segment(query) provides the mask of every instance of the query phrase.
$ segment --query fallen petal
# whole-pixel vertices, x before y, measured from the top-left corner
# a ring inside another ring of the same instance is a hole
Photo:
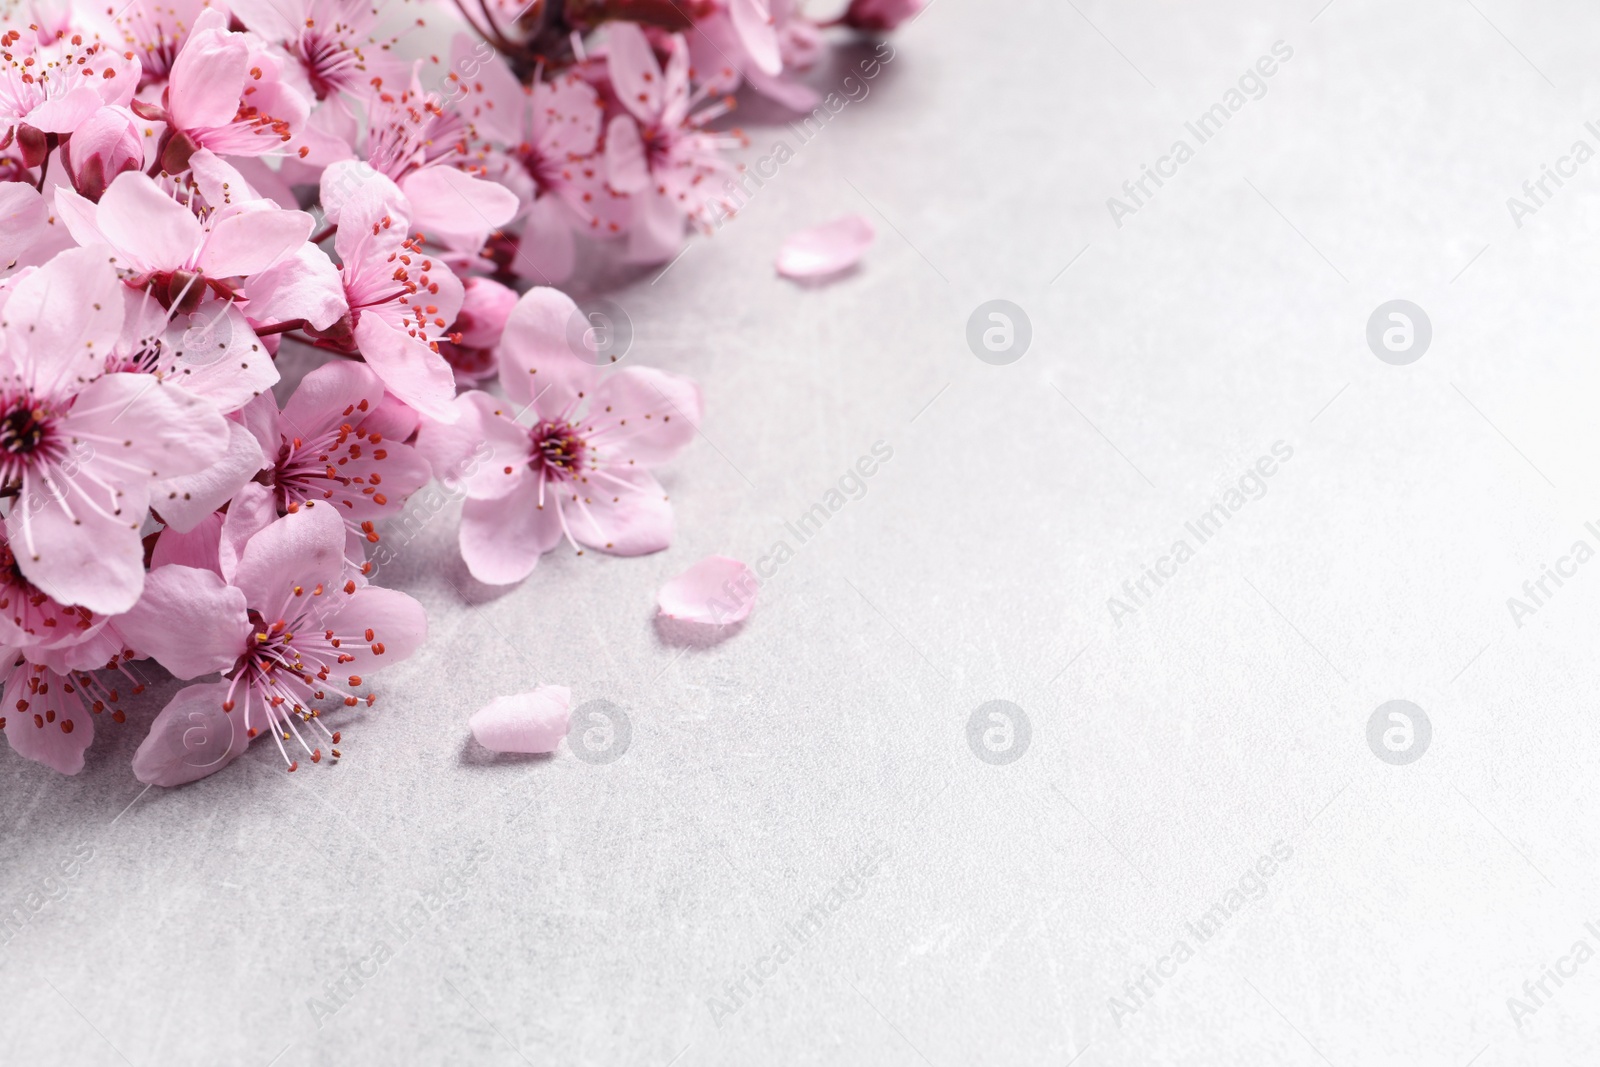
[[[797,232],[789,237],[776,258],[776,267],[780,274],[797,279],[809,279],[835,274],[855,265],[875,240],[875,231],[871,223],[861,215],[850,215],[813,228]]]
[[[748,567],[740,561],[722,556],[709,556],[664,585],[658,595],[659,612],[666,617],[700,624],[720,626],[740,622],[750,614],[759,583]]]
[[[471,717],[469,724],[475,738],[482,747],[495,752],[526,753],[548,753],[554,751],[569,729],[570,689],[562,686],[542,686],[529,693],[499,697]]]

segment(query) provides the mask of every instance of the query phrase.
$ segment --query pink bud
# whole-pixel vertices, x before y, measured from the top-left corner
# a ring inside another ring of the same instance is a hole
[[[76,191],[87,199],[97,202],[113,179],[124,171],[142,169],[144,160],[144,148],[135,116],[124,107],[107,106],[101,108],[78,127],[62,145],[62,159]]]
[[[850,6],[841,20],[853,28],[870,32],[887,32],[895,29],[906,20],[920,13],[926,5],[927,0],[851,0]]]
[[[503,284],[481,277],[472,277],[465,280],[462,306],[451,332],[461,332],[460,343],[468,347],[491,348],[498,344],[508,318],[518,299],[518,294]]]
[[[454,371],[458,385],[473,385],[492,377],[495,371],[494,349],[498,346],[507,320],[518,299],[518,294],[504,285],[484,277],[473,277],[465,280],[462,308],[449,331],[451,338],[439,341],[439,350]]]

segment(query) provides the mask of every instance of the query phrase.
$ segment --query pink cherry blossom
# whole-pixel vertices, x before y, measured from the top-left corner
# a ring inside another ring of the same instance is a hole
[[[25,152],[39,155],[26,161],[32,166],[40,165],[48,148],[45,135],[69,135],[105,105],[129,105],[137,86],[140,68],[137,62],[101,40],[63,34],[48,45],[30,41],[13,29],[0,36],[0,138],[8,142],[15,136]]]
[[[349,313],[338,325],[317,335],[346,351],[359,351],[393,394],[420,412],[441,420],[453,417],[454,376],[438,347],[461,308],[464,287],[454,273],[425,250],[421,240],[409,232],[408,202],[397,186],[383,175],[369,173],[338,206],[338,232],[334,241],[341,263],[340,274]],[[361,165],[352,163],[331,166],[323,188],[341,183],[340,175]]]
[[[574,71],[525,89],[500,59],[492,57],[479,65],[462,100],[463,113],[471,119],[475,131],[498,148],[486,172],[518,196],[523,232],[518,254],[510,265],[517,274],[547,285],[566,280],[575,266],[574,230],[604,238],[620,234],[627,220],[627,198],[609,188],[605,160],[598,152],[604,113],[597,90]]]
[[[228,6],[244,25],[282,48],[292,58],[308,92],[319,101],[335,93],[361,92],[374,73],[391,71],[399,64],[385,55],[390,42],[378,43],[371,35],[377,25],[380,8],[370,0],[229,0]]]
[[[691,381],[659,370],[629,366],[602,378],[594,364],[576,354],[571,325],[579,313],[572,299],[553,289],[534,288],[520,300],[507,323],[500,350],[501,377],[510,405],[481,392],[467,392],[454,403],[459,419],[454,425],[424,423],[417,445],[438,470],[467,470],[461,480],[466,495],[460,532],[460,548],[473,577],[491,585],[521,581],[563,537],[581,552],[580,545],[628,557],[654,552],[671,544],[672,516],[665,492],[648,470],[675,457],[693,440],[703,413],[699,388]],[[486,446],[491,456],[475,465],[471,456]]]
[[[209,465],[228,440],[225,421],[214,407],[177,386],[150,375],[102,371],[124,324],[123,286],[100,251],[85,249],[64,252],[17,283],[5,303],[0,342],[0,483],[18,486],[19,494],[6,520],[6,534],[24,574],[59,600],[111,615],[128,609],[138,597],[144,578],[140,526],[147,512],[152,484],[163,478],[195,473]]]
[[[339,757],[340,734],[322,723],[324,706],[371,706],[376,699],[365,679],[380,667],[408,658],[424,641],[427,623],[415,600],[395,591],[357,584],[346,572],[344,525],[332,507],[310,502],[273,521],[249,538],[226,574],[175,564],[154,569],[144,596],[127,618],[127,629],[137,629],[136,646],[182,680],[223,672],[225,683],[183,689],[159,715],[134,762],[140,780],[163,785],[181,784],[192,765],[170,761],[170,731],[192,722],[196,710],[217,733],[247,740],[269,730],[291,772],[300,765],[285,743],[313,762]],[[227,761],[221,760],[202,769],[209,774]]]
[[[776,259],[776,268],[781,275],[796,279],[822,278],[839,273],[857,264],[875,239],[875,230],[869,220],[857,213],[795,233],[786,240]]]
[[[135,104],[136,113],[169,123],[156,155],[165,171],[175,174],[187,169],[192,153],[203,147],[224,155],[255,156],[283,152],[309,114],[309,102],[282,79],[282,61],[257,36],[229,31],[227,15],[216,8],[207,8],[198,18],[172,66],[161,105]]]
[[[131,272],[130,285],[175,295],[187,288],[196,303],[208,288],[224,298],[235,294],[227,280],[262,272],[294,255],[310,236],[315,221],[305,212],[284,210],[266,199],[235,203],[203,211],[203,219],[142,172],[119,174],[95,205],[67,189],[57,190],[57,205],[68,228],[82,245],[106,244],[115,250],[117,267]]]
[[[809,111],[818,104],[821,94],[792,76],[813,66],[821,47],[817,25],[803,17],[796,0],[726,0],[709,15],[696,20],[696,31],[689,39],[691,58],[702,82],[710,91],[728,94],[745,82],[764,96],[796,111]]]
[[[674,538],[673,511],[654,472],[693,442],[703,413],[699,386],[675,374],[601,358],[589,322],[555,282],[592,286],[674,256],[692,226],[711,231],[735,208],[739,133],[712,130],[742,85],[790,107],[813,108],[818,94],[798,79],[820,56],[825,25],[877,33],[921,9],[923,0],[857,0],[826,25],[804,15],[799,0],[458,1],[477,42],[444,21],[365,0],[127,0],[99,7],[27,0],[0,33],[0,728],[17,754],[69,775],[82,769],[98,718],[143,688],[139,659],[150,658],[185,684],[156,716],[132,761],[137,779],[170,787],[213,774],[269,730],[288,768],[341,756],[327,719],[371,701],[370,675],[421,646],[427,623],[415,600],[379,585],[379,570],[424,522],[452,521],[468,571],[489,585],[522,581],[559,542],[627,557],[664,550]],[[492,751],[551,752],[568,729],[569,690],[552,686],[496,699],[471,718],[474,735]],[[758,583],[743,563],[712,556],[661,588],[666,618],[720,626],[745,616]],[[872,241],[871,225],[856,216],[793,236],[777,260],[789,277],[821,277],[848,269]]]
[[[490,751],[505,753],[540,754],[554,752],[569,729],[570,690],[563,686],[542,686],[530,692],[499,697],[471,717],[470,727],[477,742]]]
[[[414,226],[432,240],[461,252],[477,252],[491,233],[506,225],[518,214],[517,196],[503,186],[467,171],[483,169],[467,152],[470,130],[467,123],[457,111],[445,108],[440,94],[424,92],[414,73],[409,87],[396,93],[378,88],[367,97],[368,123],[365,158],[372,169],[394,181],[408,201],[408,216]]]
[[[630,254],[643,261],[668,259],[681,244],[686,220],[708,228],[731,212],[733,205],[723,187],[737,173],[722,151],[739,142],[735,138],[706,131],[703,125],[726,112],[728,104],[718,103],[696,110],[707,94],[691,88],[689,52],[682,36],[667,39],[667,66],[663,71],[648,37],[636,24],[620,22],[607,26],[608,70],[622,113],[609,120],[605,149],[612,188],[631,196]]]
[[[186,391],[212,403],[220,413],[232,413],[272,387],[279,379],[278,370],[236,304],[212,298],[195,305],[193,311],[183,311],[184,301],[167,308],[150,291],[127,288],[123,294],[126,310],[120,340],[106,363],[105,371],[143,373],[183,386]]]
[[[402,440],[387,440],[376,416],[384,397],[384,384],[369,367],[349,362],[332,362],[307,374],[280,413],[269,396],[263,396],[246,418],[270,464],[261,479],[273,490],[278,511],[284,514],[304,503],[327,501],[359,540],[376,542],[375,522],[397,514],[407,498],[430,479],[429,464]]]

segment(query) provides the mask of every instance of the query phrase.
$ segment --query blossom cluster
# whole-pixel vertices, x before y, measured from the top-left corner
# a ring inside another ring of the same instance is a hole
[[[803,16],[794,0],[473,0],[456,10],[403,0],[137,0],[121,5],[32,4],[0,29],[0,723],[14,752],[68,774],[79,771],[101,715],[123,723],[125,694],[141,691],[147,660],[186,683],[156,716],[132,763],[139,780],[171,787],[212,773],[269,733],[288,768],[340,758],[339,709],[373,705],[372,674],[420,648],[427,624],[418,602],[375,581],[385,521],[434,478],[463,491],[459,550],[478,581],[516,584],[561,543],[625,556],[660,551],[673,537],[672,511],[652,472],[692,441],[703,410],[698,385],[669,371],[607,363],[573,300],[560,289],[584,261],[663,262],[726,213],[740,135],[719,125],[742,85],[797,110],[815,107],[817,94],[796,76],[817,61],[828,26],[882,33],[921,9],[924,0],[856,0],[827,23]],[[278,357],[294,349],[315,366],[289,390]]]

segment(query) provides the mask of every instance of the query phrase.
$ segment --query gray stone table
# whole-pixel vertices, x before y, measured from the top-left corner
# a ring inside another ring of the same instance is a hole
[[[431,612],[427,650],[383,676],[379,707],[347,719],[345,761],[288,775],[269,745],[192,788],[142,793],[127,764],[154,704],[102,733],[75,779],[7,758],[0,783],[0,914],[28,911],[0,948],[0,1062],[8,1064],[905,1064],[1551,1065],[1593,1063],[1600,1043],[1600,740],[1600,535],[1595,470],[1600,320],[1600,136],[1599,9],[1572,0],[935,2],[860,97],[805,143],[772,112],[748,108],[749,160],[793,149],[737,218],[661,273],[630,274],[613,296],[634,322],[634,360],[694,374],[707,390],[703,435],[665,475],[680,526],[671,551],[639,560],[552,553],[523,587],[497,594],[467,581],[446,519],[427,524],[389,572]],[[716,645],[687,643],[651,620],[658,585],[708,553],[764,558],[790,543],[741,630]],[[493,758],[471,743],[465,719],[494,696],[552,682],[622,710],[547,759]],[[769,264],[788,232],[853,210],[873,219],[880,239],[852,276],[811,289],[776,279]],[[969,317],[989,300],[1008,300],[1014,347],[983,361],[968,344]],[[803,543],[789,527],[836,489],[845,500]],[[860,481],[846,477],[877,443],[893,455]]]

